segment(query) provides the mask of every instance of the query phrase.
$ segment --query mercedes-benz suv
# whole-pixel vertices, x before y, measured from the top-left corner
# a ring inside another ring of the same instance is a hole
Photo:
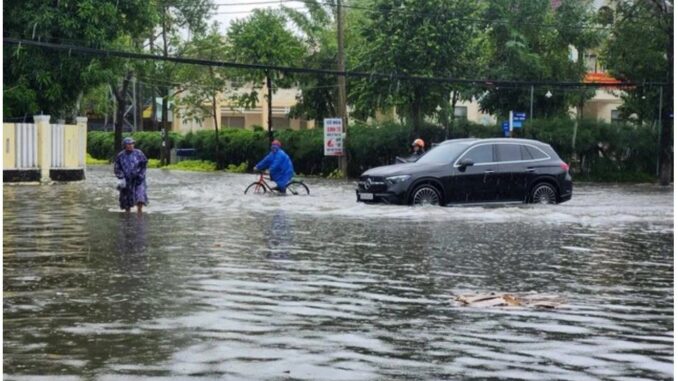
[[[568,166],[548,144],[534,140],[506,138],[489,139],[460,139],[448,140],[438,145],[414,162],[377,167],[364,172],[359,179],[356,193],[358,202],[381,202],[399,204],[434,204],[438,205],[524,202],[529,203],[547,203],[554,204],[570,200],[572,196],[572,181]]]

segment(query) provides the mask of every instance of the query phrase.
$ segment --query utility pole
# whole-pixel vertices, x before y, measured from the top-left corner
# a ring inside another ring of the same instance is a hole
[[[343,141],[344,155],[339,158],[339,167],[342,172],[344,177],[347,177],[348,161],[346,145],[348,134],[348,121],[346,113],[346,78],[343,74],[345,70],[344,43],[344,32],[342,6],[341,0],[337,0],[337,43],[338,41],[337,70],[341,73],[338,77],[338,107],[339,115],[342,120],[342,124],[344,135]]]
[[[531,85],[530,96],[530,122],[532,122],[533,117],[533,113],[534,95],[534,85]]]
[[[272,86],[271,75],[267,72],[266,76],[266,80],[268,104],[268,127],[269,145],[273,140],[272,117]]]
[[[162,85],[163,92],[162,109],[162,148],[161,163],[164,165],[170,165],[170,160],[169,133],[168,129],[169,97],[169,92],[170,90],[169,85]],[[163,50],[163,57],[169,57],[167,37],[168,21],[167,21],[169,10],[166,6],[163,6],[162,28]]]
[[[658,178],[660,175],[660,165],[662,152],[661,148],[662,148],[662,127],[663,118],[662,120],[663,96],[663,86],[659,86],[659,96],[658,125],[657,131],[658,135],[657,150],[657,155],[656,174]]]

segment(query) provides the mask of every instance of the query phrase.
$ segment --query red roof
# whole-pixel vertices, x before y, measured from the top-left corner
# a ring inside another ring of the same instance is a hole
[[[590,83],[610,85],[617,85],[623,82],[615,78],[606,73],[602,72],[588,72],[585,76],[583,80],[584,83]],[[619,87],[617,86],[608,86],[611,87]]]

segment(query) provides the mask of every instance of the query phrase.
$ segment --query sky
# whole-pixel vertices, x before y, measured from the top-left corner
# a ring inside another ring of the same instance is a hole
[[[256,8],[272,8],[277,9],[282,4],[288,7],[295,8],[302,8],[303,4],[286,1],[282,2],[278,2],[274,0],[214,0],[215,4],[219,5],[210,21],[216,21],[220,23],[220,31],[225,34],[231,22],[234,20],[248,17]]]

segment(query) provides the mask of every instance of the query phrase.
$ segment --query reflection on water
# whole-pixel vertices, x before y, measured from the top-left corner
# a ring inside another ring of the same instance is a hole
[[[501,378],[530,379],[671,379],[673,375],[673,193],[651,186],[578,186],[573,201],[555,207],[459,208],[413,208],[356,204],[351,185],[311,180],[311,197],[258,197],[241,194],[252,176],[149,171],[149,191],[154,205],[142,216],[116,212],[115,179],[105,170],[89,170],[87,182],[46,187],[4,186],[4,293],[4,379],[81,379],[122,380],[153,377],[176,379],[263,379],[329,380]],[[483,309],[459,307],[454,295],[488,291],[554,293],[568,300],[565,308],[554,310],[497,308]]]

